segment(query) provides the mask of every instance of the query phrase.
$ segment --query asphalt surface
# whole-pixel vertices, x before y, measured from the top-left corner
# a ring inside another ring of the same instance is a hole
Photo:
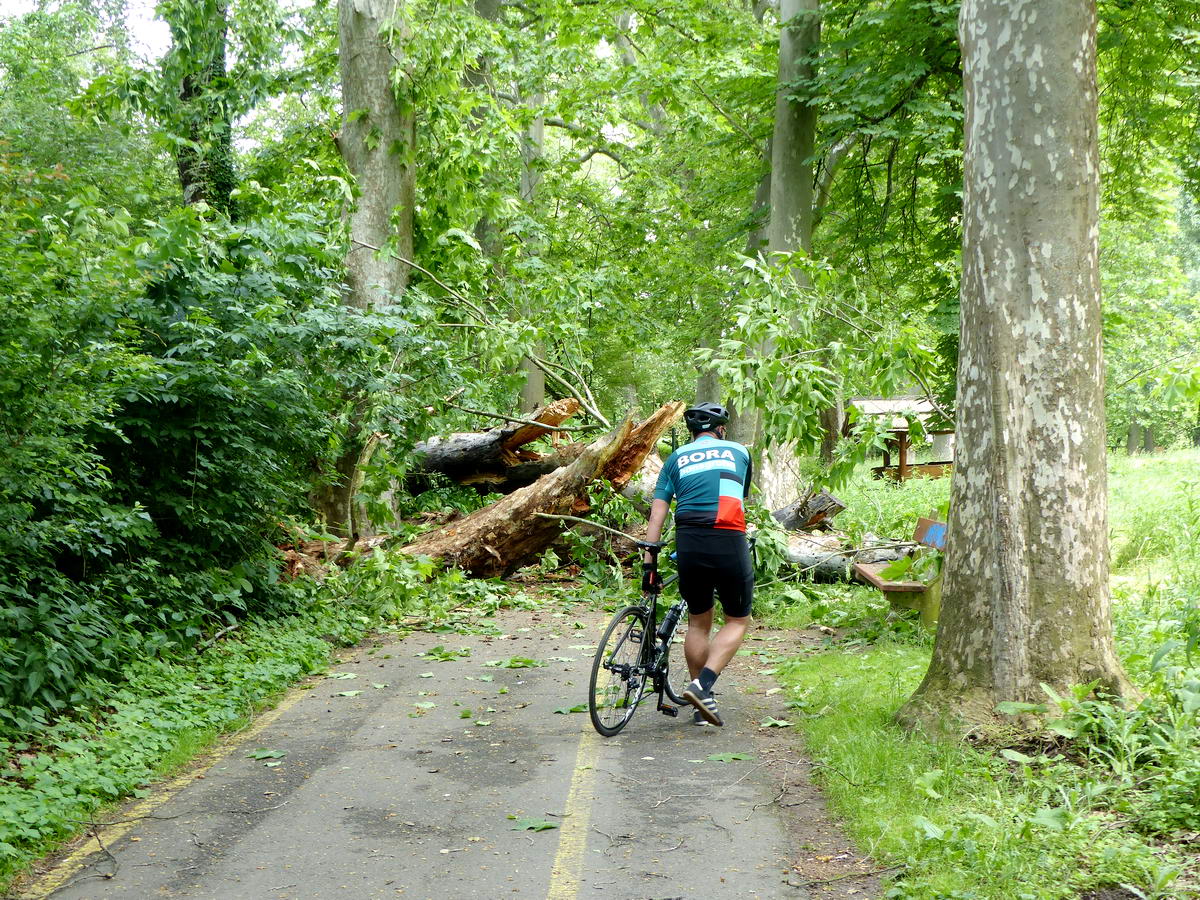
[[[796,859],[847,860],[833,872],[839,895],[870,896],[873,882],[856,874],[869,868],[846,845],[805,780],[804,763],[790,730],[759,727],[766,715],[784,716],[783,697],[763,673],[777,638],[758,633],[746,646],[763,654],[740,656],[716,685],[726,728],[694,727],[687,707],[670,719],[645,702],[622,735],[604,739],[593,731],[586,713],[558,712],[585,703],[592,653],[608,616],[604,611],[558,605],[532,612],[510,611],[478,623],[495,634],[421,633],[359,649],[293,692],[252,731],[235,737],[147,801],[131,807],[27,889],[25,897],[84,898],[541,898],[545,900],[825,896],[804,885],[813,872]],[[488,665],[523,656],[546,664],[532,669]],[[436,646],[469,653],[444,661],[421,655]]]

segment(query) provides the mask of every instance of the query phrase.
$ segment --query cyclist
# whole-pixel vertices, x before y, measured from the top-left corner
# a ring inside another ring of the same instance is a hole
[[[683,649],[692,680],[681,695],[695,707],[694,724],[723,725],[712,690],[714,682],[741,645],[749,622],[754,581],[745,531],[744,498],[748,496],[752,470],[750,455],[743,445],[724,439],[729,412],[717,403],[701,402],[685,411],[684,420],[693,440],[670,454],[656,485],[647,532],[647,541],[658,542],[673,497],[676,504],[675,516],[679,592],[688,604],[689,620]],[[654,555],[645,553],[644,589],[659,583]],[[712,637],[714,591],[721,600],[726,624]]]

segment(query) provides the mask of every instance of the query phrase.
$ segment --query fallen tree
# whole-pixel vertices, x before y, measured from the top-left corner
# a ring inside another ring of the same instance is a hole
[[[573,462],[541,477],[534,483],[517,490],[493,504],[423,536],[401,549],[403,553],[427,555],[476,576],[487,577],[506,574],[543,551],[563,530],[562,520],[542,517],[537,514],[578,515],[588,512],[586,489],[597,477],[609,480],[619,491],[636,475],[666,429],[680,416],[685,404],[669,402],[636,426],[628,418],[616,429],[584,447]]]
[[[561,425],[581,409],[580,401],[574,398],[563,398],[535,411],[526,419],[503,418],[510,423],[482,432],[458,433],[443,437],[435,437],[417,444],[414,450],[414,475],[418,478],[422,475],[439,474],[482,491],[507,493],[535,482],[541,476],[570,463],[582,452],[583,444],[569,444],[547,455],[529,449],[527,445],[547,435],[567,431],[589,430],[589,426],[565,428]]]

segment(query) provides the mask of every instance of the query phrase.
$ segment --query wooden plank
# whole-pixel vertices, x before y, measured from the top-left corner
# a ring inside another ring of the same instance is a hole
[[[886,593],[895,592],[909,592],[914,593],[927,591],[927,585],[921,582],[913,581],[890,581],[881,577],[880,573],[892,563],[886,561],[877,563],[856,563],[853,567],[853,572],[863,580]]]

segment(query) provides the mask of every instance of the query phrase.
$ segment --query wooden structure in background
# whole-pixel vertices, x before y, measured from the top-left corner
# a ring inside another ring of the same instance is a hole
[[[933,478],[942,477],[952,471],[953,459],[918,463],[912,462],[908,420],[904,414],[913,415],[925,424],[931,417],[934,411],[930,400],[920,397],[882,398],[854,398],[850,402],[864,417],[890,417],[892,437],[884,451],[883,465],[871,468],[873,475],[878,478],[886,477],[901,482],[915,475]],[[953,429],[927,429],[926,433],[934,437],[953,434]],[[892,463],[892,453],[896,454],[896,465]]]

